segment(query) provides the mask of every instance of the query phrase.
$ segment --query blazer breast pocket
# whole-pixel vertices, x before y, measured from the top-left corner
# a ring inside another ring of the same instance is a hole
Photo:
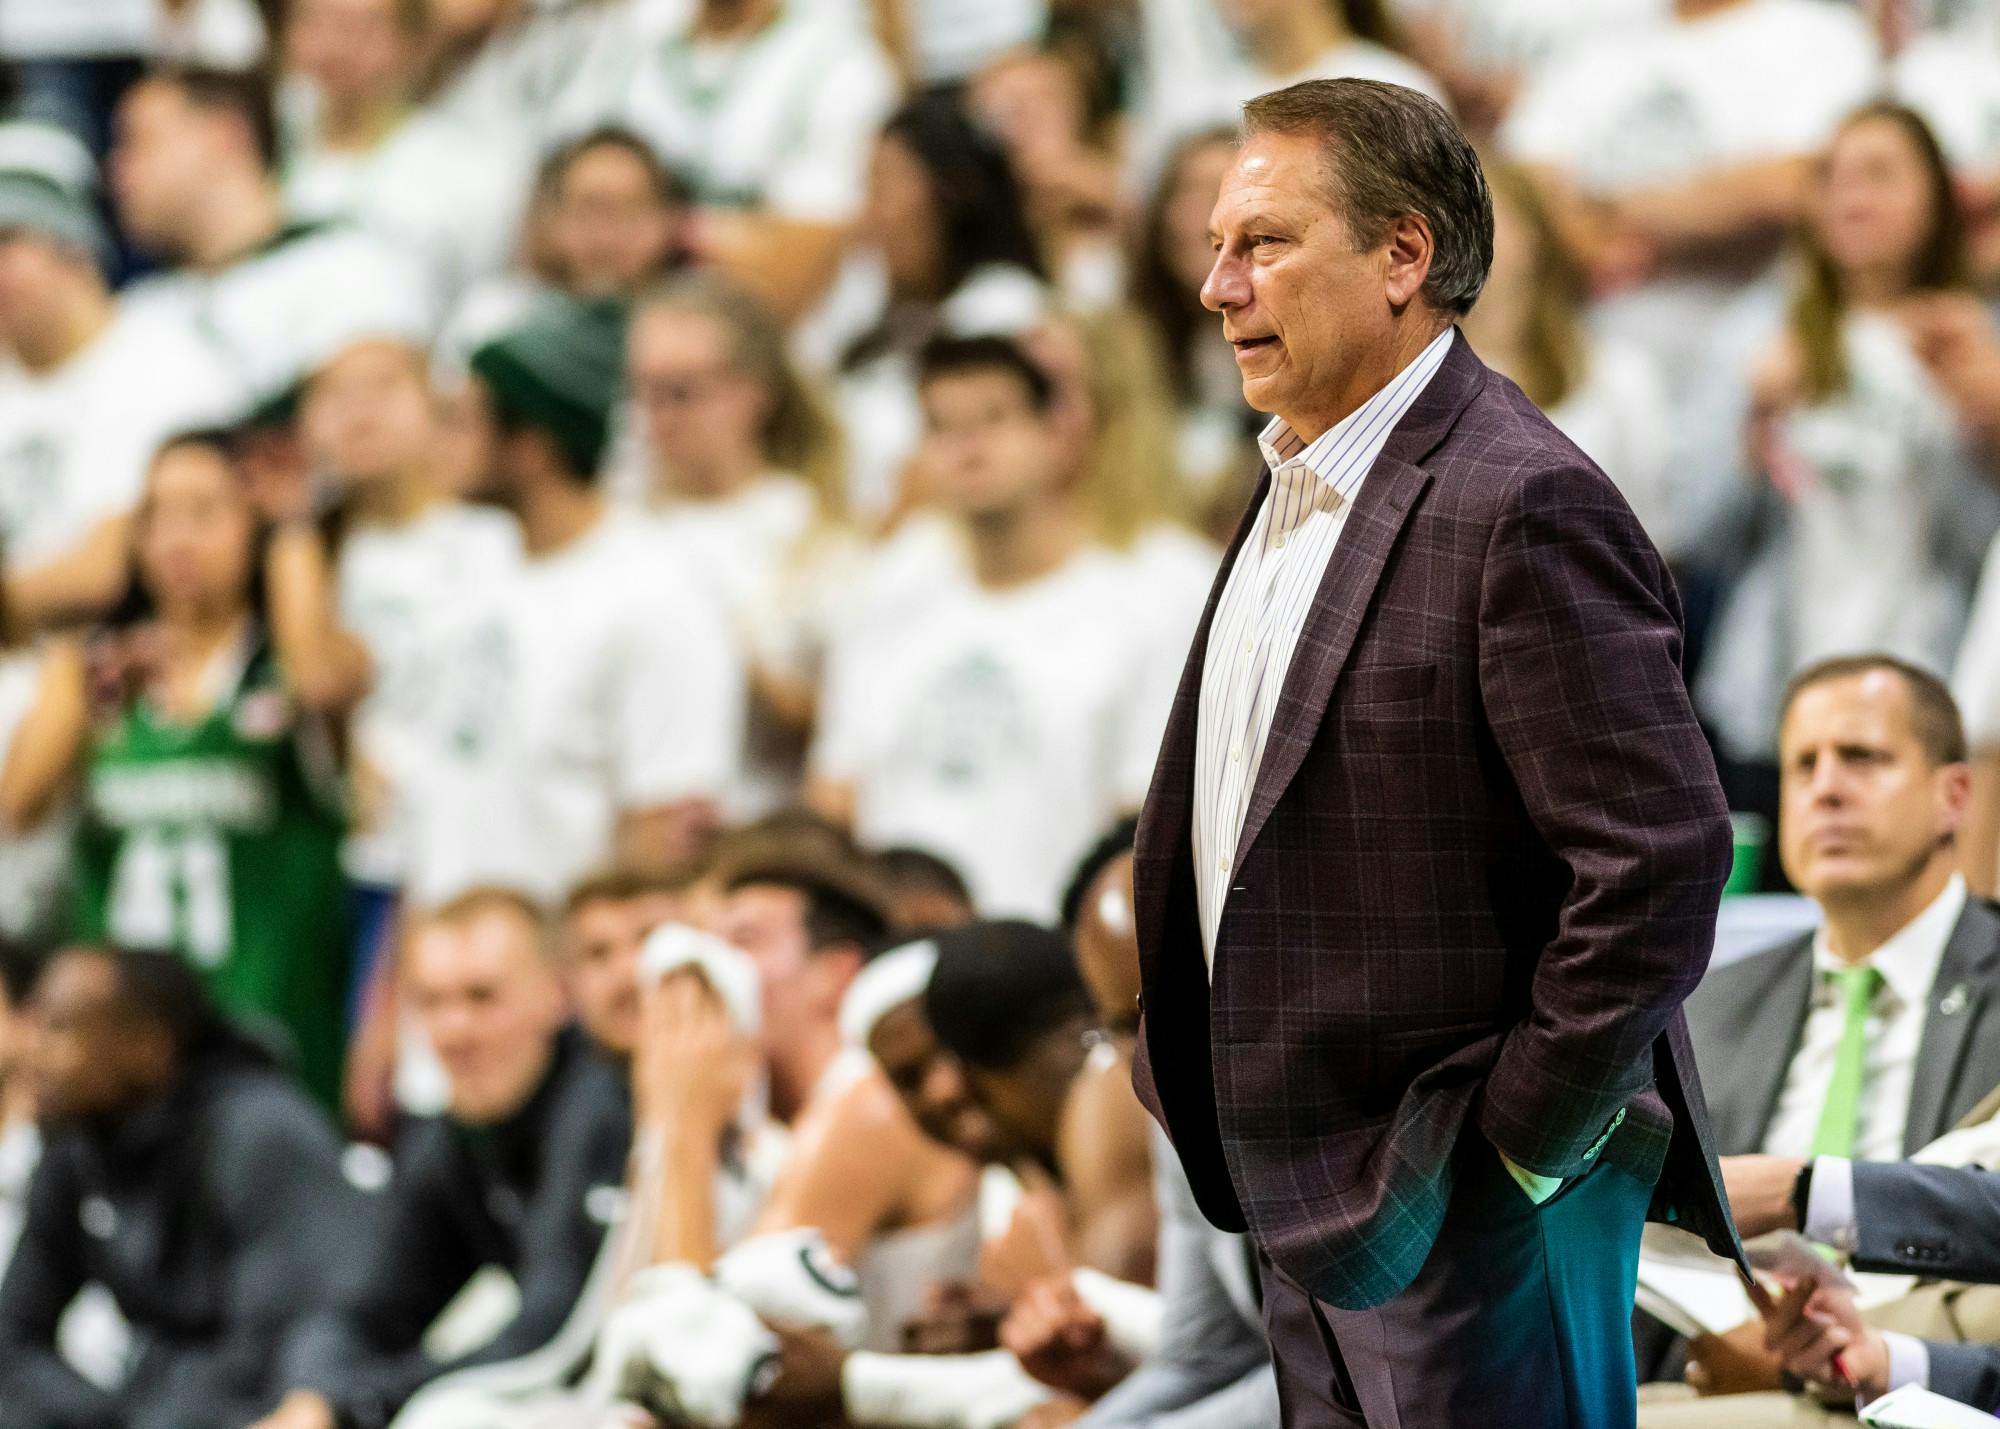
[[[1421,699],[1429,694],[1436,684],[1437,666],[1434,662],[1359,667],[1346,672],[1341,679],[1338,695],[1345,703],[1371,705]]]

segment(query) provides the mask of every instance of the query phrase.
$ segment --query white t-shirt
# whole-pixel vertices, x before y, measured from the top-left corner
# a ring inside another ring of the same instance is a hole
[[[792,0],[774,21],[753,35],[725,43],[692,40],[684,27],[641,35],[628,85],[590,118],[612,118],[628,124],[650,140],[674,169],[690,181],[701,204],[759,210],[806,223],[846,224],[859,215],[865,200],[867,170],[877,133],[896,102],[898,80],[870,35],[829,12]]]
[[[135,506],[159,443],[177,432],[225,422],[242,412],[246,395],[208,346],[183,325],[151,318],[123,304],[99,338],[51,373],[36,375],[16,367],[0,368],[0,547],[9,562],[29,567],[66,553],[105,518]],[[71,821],[66,807],[32,831],[0,841],[0,929],[19,937],[41,931],[57,902],[68,859]],[[40,659],[35,651],[17,651],[0,660],[0,759],[38,694]]]
[[[128,290],[126,299],[134,308],[189,324],[209,342],[259,401],[281,396],[348,344],[365,336],[391,336],[427,343],[438,319],[437,300],[420,259],[354,227],[290,227],[264,247],[211,274],[183,268],[143,279]]]
[[[1129,161],[1140,188],[1147,190],[1178,139],[1211,126],[1235,126],[1242,103],[1255,96],[1305,79],[1346,77],[1379,80],[1414,88],[1444,102],[1444,89],[1428,72],[1395,51],[1358,39],[1335,46],[1297,74],[1271,75],[1249,59],[1212,0],[1149,0],[1140,7],[1140,74]]]
[[[308,103],[303,105],[282,174],[286,208],[297,220],[316,223],[347,220],[424,259],[438,293],[456,296],[478,279],[500,271],[515,252],[531,178],[532,155],[522,135],[478,131],[450,114],[418,112],[367,153],[335,152],[318,146]]]
[[[1961,634],[1969,597],[1968,583],[1956,572],[1940,568],[1936,553],[1940,524],[1952,519],[1957,491],[1976,491],[1983,478],[1948,400],[1938,391],[1912,351],[1901,325],[1879,315],[1850,314],[1843,330],[1851,383],[1840,399],[1792,412],[1784,424],[1784,439],[1811,475],[1794,502],[1793,669],[1833,655],[1883,650],[1932,670],[1949,670]]]
[[[135,506],[153,455],[164,438],[186,430],[222,423],[241,415],[249,396],[237,377],[190,327],[135,303],[121,303],[103,334],[52,373],[32,374],[18,367],[0,367],[0,544],[10,565],[35,564],[67,551],[105,517]]]
[[[1519,162],[1561,168],[1588,193],[1608,197],[1694,179],[1714,170],[1817,152],[1846,113],[1868,98],[1880,79],[1877,48],[1866,24],[1852,8],[1813,0],[1750,0],[1699,20],[1638,26],[1574,50],[1545,69],[1521,95],[1498,136],[1504,153]],[[1595,313],[1600,332],[1642,345],[1659,361],[1678,403],[1702,367],[1707,331],[1744,286],[1733,278],[1695,271],[1673,273],[1601,301]]]
[[[923,419],[916,378],[916,356],[923,343],[933,332],[962,337],[995,334],[1018,336],[1034,329],[1050,311],[1051,293],[1032,273],[1011,265],[995,263],[976,268],[937,308],[928,325],[911,324],[899,334],[900,340],[872,355],[865,363],[840,371],[834,385],[834,401],[846,431],[848,456],[847,508],[864,526],[885,515],[897,502],[903,469],[922,437]],[[864,254],[859,262],[847,266],[856,290],[840,299],[852,303],[852,312],[880,315],[887,300],[886,283]],[[878,282],[873,307],[860,300],[860,284]]]
[[[266,34],[261,12],[253,0],[193,0],[179,17],[171,16],[162,0],[0,0],[0,55],[21,59],[142,57],[192,62],[233,69],[255,66],[265,54]]]
[[[1391,8],[1410,19],[1439,19],[1451,27],[1466,62],[1482,70],[1531,70],[1573,46],[1641,24],[1664,20],[1672,16],[1673,0],[1593,0],[1580,6],[1573,0],[1395,0]]]
[[[663,530],[685,546],[698,564],[700,580],[722,600],[735,641],[759,666],[816,682],[824,661],[830,620],[863,558],[856,542],[846,530],[820,522],[812,490],[797,477],[773,471],[728,498],[653,505]],[[753,712],[747,723],[744,766],[724,805],[733,818],[744,821],[798,800],[800,772],[796,755]]]
[[[544,3],[518,7],[516,18],[502,24],[468,61],[448,78],[428,107],[485,134],[540,155],[563,132],[580,132],[605,105],[607,95],[621,93],[635,63],[640,6],[629,0],[577,0],[573,3]]]
[[[964,873],[983,914],[1050,918],[1077,859],[1114,819],[1143,801],[1186,648],[1170,649],[1146,603],[1157,583],[1139,579],[1130,560],[1101,549],[1085,549],[1054,572],[1020,588],[996,592],[945,572],[913,599],[912,569],[943,562],[895,558],[878,598],[863,601],[835,637],[812,764],[817,775],[852,786],[856,797],[856,834],[870,846],[910,843],[933,850]]]
[[[379,827],[355,833],[349,840],[346,861],[354,877],[388,886],[400,880],[406,858],[407,795],[427,754],[425,716],[439,698],[440,661],[485,594],[510,579],[521,561],[518,527],[497,510],[454,504],[438,505],[402,527],[361,527],[350,532],[341,545],[336,571],[340,620],[366,647],[373,667],[372,689],[354,717],[355,749],[385,781],[389,798]]]
[[[1899,99],[1918,111],[1932,127],[1954,168],[1987,178],[2000,171],[2000,52],[1991,41],[1976,43],[1963,34],[1945,32],[1917,38],[1897,59],[1892,70],[1892,89]]]
[[[407,888],[417,905],[432,904],[476,884],[499,882],[552,903],[609,857],[620,813],[698,796],[721,797],[737,773],[743,730],[744,681],[741,661],[715,597],[689,576],[691,560],[681,543],[642,518],[608,514],[596,529],[556,553],[527,559],[491,592],[448,643],[437,700],[427,722],[430,753],[412,791],[413,854]]]
[[[1547,414],[1552,422],[1606,472],[1618,487],[1658,547],[1671,556],[1679,553],[1681,537],[1670,455],[1673,431],[1665,380],[1648,353],[1630,344],[1607,341],[1593,344],[1584,380]]]

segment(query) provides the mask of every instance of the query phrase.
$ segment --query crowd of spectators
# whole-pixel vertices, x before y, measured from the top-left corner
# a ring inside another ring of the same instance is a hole
[[[0,1429],[595,1429],[599,1426],[1241,1426],[1277,1422],[1250,1255],[1202,1221],[1127,1084],[1136,982],[1128,845],[1205,600],[1258,477],[1260,432],[1217,317],[1202,307],[1210,211],[1244,100],[1307,77],[1395,82],[1444,103],[1482,147],[1497,218],[1493,273],[1462,334],[1607,472],[1671,564],[1689,614],[1688,677],[1738,819],[1738,891],[1790,891],[1833,931],[1747,969],[1694,1025],[1704,1064],[1766,1099],[1720,1118],[1735,1192],[1785,1207],[1801,1168],[1908,1156],[1978,1111],[1987,1056],[1928,1070],[1923,1009],[1975,1026],[2000,949],[2000,564],[2000,3],[1969,0],[0,0],[0,1320]],[[1841,1137],[1819,1134],[1846,1016],[1814,977],[1895,949],[1910,926],[1929,952],[1877,979],[1875,1099]],[[1692,1347],[1703,1388],[1770,1389],[1817,1363],[1757,1325]],[[1862,913],[1808,828],[1829,806],[1888,849]],[[1850,1315],[1839,1334],[1952,1386],[1963,1346],[1875,1337]],[[1833,1210],[1800,1200],[1800,1229],[1855,1220],[1856,1190]],[[1661,1330],[1649,1369],[1671,1378],[1690,1354]],[[1731,1023],[1797,997],[1790,1024]]]

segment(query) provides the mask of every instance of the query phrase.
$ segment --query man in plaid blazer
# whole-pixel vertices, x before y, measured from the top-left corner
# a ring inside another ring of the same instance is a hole
[[[1628,1426],[1635,1418],[1629,1318],[1642,1220],[1674,1219],[1740,1263],[1679,1006],[1705,970],[1732,846],[1725,804],[1681,679],[1681,611],[1664,563],[1614,487],[1514,386],[1479,362],[1453,324],[1477,297],[1491,260],[1492,206],[1476,156],[1442,108],[1396,85],[1314,80],[1253,101],[1212,221],[1217,260],[1203,292],[1236,349],[1247,400],[1268,413],[1266,472],[1195,637],[1139,833],[1135,875],[1146,1015],[1134,1080],[1175,1144],[1203,1212],[1221,1228],[1249,1231],[1264,1256],[1264,1304],[1287,1426]]]

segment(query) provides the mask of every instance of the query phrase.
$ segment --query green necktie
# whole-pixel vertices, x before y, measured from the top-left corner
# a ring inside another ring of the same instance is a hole
[[[1883,976],[1873,966],[1865,965],[1843,969],[1832,974],[1842,1000],[1844,1023],[1834,1068],[1811,1148],[1811,1155],[1851,1158],[1855,1149],[1867,1051],[1867,1021]]]

